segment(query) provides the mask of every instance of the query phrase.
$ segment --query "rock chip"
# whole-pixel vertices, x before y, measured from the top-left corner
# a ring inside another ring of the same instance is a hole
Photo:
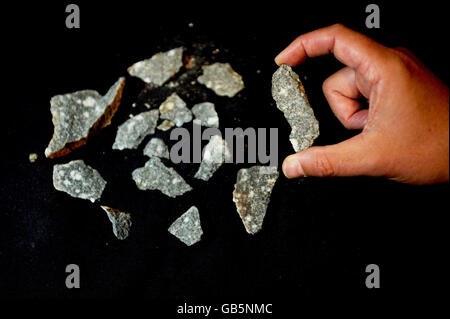
[[[113,208],[106,206],[100,206],[106,212],[108,217],[112,224],[113,228],[113,233],[118,239],[122,240],[128,237],[130,229],[132,224],[131,220],[131,216],[129,213],[123,212]]]
[[[127,149],[136,149],[145,137],[155,132],[155,128],[158,120],[159,114],[159,110],[150,110],[152,111],[143,112],[129,119],[119,126],[113,147],[111,148],[120,150]]]
[[[229,63],[214,63],[214,64],[202,67],[203,71],[202,75],[198,77],[197,81],[204,85],[208,88],[213,90],[217,95],[221,96],[225,96],[232,97],[244,88],[244,84],[241,76],[236,72],[232,68]]]
[[[128,68],[129,75],[135,76],[143,80],[144,82],[154,84],[161,87],[167,80],[178,72],[182,65],[183,48],[179,47],[165,52],[161,52],[154,55],[149,59],[137,62]]]
[[[310,105],[303,86],[297,74],[293,72],[290,66],[283,64],[278,69],[273,75],[272,80],[272,95],[278,107],[283,113],[291,127],[290,140],[295,152],[300,152],[310,147],[319,135],[319,124]]]
[[[237,180],[233,194],[233,200],[236,204],[237,210],[242,220],[246,230],[250,234],[256,234],[262,227],[263,222],[270,199],[270,196],[279,174],[276,167],[272,166],[254,166],[247,169],[242,169],[238,171]]]
[[[226,141],[217,135],[213,135],[208,143],[205,147],[203,153],[203,158],[199,168],[194,177],[206,181],[208,181],[212,176],[220,167],[225,161],[231,158],[231,154]]]
[[[192,114],[190,110],[186,107],[186,103],[176,94],[178,93],[173,93],[159,106],[160,115],[161,119],[169,120],[175,123],[175,125],[179,127],[183,125],[183,124],[192,120]]]
[[[101,176],[98,171],[85,164],[83,160],[75,160],[65,164],[56,164],[53,168],[53,182],[55,189],[65,192],[74,197],[91,200],[89,201],[93,202],[97,201],[101,196],[106,184],[106,182]]]
[[[175,236],[188,246],[190,246],[200,241],[203,232],[201,227],[199,214],[198,210],[194,205],[192,207],[172,223],[168,230],[171,234]]]
[[[85,144],[90,136],[96,133],[100,129],[110,124],[111,119],[119,107],[125,82],[125,78],[121,77],[109,90],[105,96],[101,96],[97,91],[91,90],[84,90],[52,97],[50,101],[51,107],[52,119],[54,126],[54,134],[48,146],[45,151],[45,157],[52,158],[63,156],[69,153],[73,150]]]
[[[209,127],[213,127],[218,128],[219,126],[219,118],[217,112],[216,112],[214,104],[209,102],[205,102],[194,105],[191,110],[194,115],[196,119],[200,120],[202,126]]]
[[[152,157],[156,157],[169,159],[170,158],[169,151],[167,146],[161,138],[158,138],[154,137],[149,141],[145,147],[143,152],[145,156]]]
[[[174,198],[192,190],[192,187],[186,183],[184,179],[172,168],[169,168],[164,165],[158,157],[152,157],[144,164],[146,165],[133,171],[132,176],[138,188],[142,190],[159,190],[164,194],[170,197]]]
[[[29,156],[29,162],[32,163],[36,162],[38,158],[38,154],[34,153],[30,153]]]
[[[175,123],[171,121],[167,120],[164,120],[161,124],[157,126],[158,129],[164,131],[166,131],[170,129],[174,126],[175,126]]]

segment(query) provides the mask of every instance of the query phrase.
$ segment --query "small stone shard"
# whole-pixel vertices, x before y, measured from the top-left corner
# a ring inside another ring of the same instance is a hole
[[[170,155],[169,156],[169,151],[167,146],[162,139],[154,137],[149,141],[144,149],[143,154],[149,157],[156,157],[169,159]]]
[[[170,129],[174,126],[175,126],[175,123],[171,121],[167,120],[164,120],[161,124],[157,126],[158,129],[164,131],[166,131]]]
[[[131,220],[131,216],[129,213],[123,212],[113,208],[106,206],[100,206],[106,212],[108,217],[112,224],[113,228],[113,233],[119,240],[123,240],[127,238],[132,224]]]
[[[197,119],[201,121],[201,125],[207,127],[213,127],[218,128],[219,126],[219,118],[217,112],[216,112],[214,104],[209,102],[205,102],[194,105],[191,110],[195,117],[195,119]]]
[[[52,119],[54,126],[54,134],[48,146],[45,151],[45,157],[52,158],[63,156],[69,153],[73,150],[85,144],[90,136],[96,133],[100,129],[109,125],[113,116],[119,107],[125,82],[125,78],[121,77],[109,90],[103,97],[97,91],[91,90],[84,90],[62,95],[58,95],[51,98],[50,102],[51,106]]]
[[[169,168],[164,165],[158,157],[152,157],[144,164],[146,165],[133,171],[132,176],[138,188],[142,190],[159,190],[164,194],[170,197],[174,198],[192,190],[192,187],[186,183],[184,179],[172,168]]]
[[[203,154],[203,158],[199,168],[194,177],[206,181],[208,181],[212,176],[220,167],[225,161],[231,158],[231,154],[226,141],[217,135],[213,135],[207,145],[205,146]]]
[[[145,137],[155,132],[155,128],[158,120],[159,114],[159,110],[150,110],[152,111],[143,112],[129,119],[119,126],[113,147],[111,148],[120,150],[127,149],[136,149]]]
[[[137,62],[128,68],[129,75],[135,76],[143,80],[144,82],[154,84],[158,86],[162,85],[170,78],[178,72],[182,66],[183,47],[179,47],[165,52],[161,52],[154,55],[149,59]]]
[[[192,120],[192,114],[190,110],[186,107],[186,103],[176,94],[178,93],[173,93],[159,106],[160,115],[161,119],[169,120],[175,123],[175,125],[179,127],[183,125],[183,124]]]
[[[241,76],[233,70],[229,63],[215,63],[208,66],[202,66],[203,71],[202,75],[198,77],[197,81],[202,84],[203,84],[208,88],[213,90],[217,95],[221,96],[225,96],[232,97],[244,88],[244,84]]]
[[[32,163],[36,162],[36,161],[38,158],[38,154],[34,153],[30,153],[29,156],[29,162]]]
[[[277,104],[277,108],[281,110],[291,127],[290,140],[295,152],[300,152],[310,147],[319,135],[319,124],[310,105],[303,86],[297,74],[293,72],[290,66],[283,64],[278,69],[273,75],[272,80],[272,95]]]
[[[237,180],[233,194],[233,200],[236,204],[237,210],[242,220],[246,230],[250,234],[255,234],[261,229],[266,212],[272,190],[279,175],[276,167],[272,166],[254,166],[248,169],[242,169],[238,171]]]
[[[65,164],[55,164],[53,170],[53,182],[55,189],[65,192],[74,197],[91,200],[89,201],[93,202],[97,201],[101,196],[106,184],[106,182],[101,176],[98,171],[85,164],[83,160],[75,160]]]
[[[192,207],[172,223],[168,230],[172,234],[188,246],[190,246],[200,241],[203,232],[201,227],[199,213],[197,207],[193,206]]]

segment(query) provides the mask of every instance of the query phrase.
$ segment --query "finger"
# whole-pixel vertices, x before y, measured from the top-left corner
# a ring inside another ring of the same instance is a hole
[[[345,67],[329,77],[323,84],[323,92],[333,112],[342,124],[349,129],[362,129],[367,122],[368,110],[361,110],[362,104],[357,100],[361,95],[356,83],[354,70],[348,67]]]
[[[382,174],[379,153],[375,147],[376,143],[370,142],[366,134],[362,133],[359,135],[335,145],[312,147],[302,152],[288,156],[285,160],[282,167],[284,173],[288,178],[292,178],[306,176],[328,177],[335,176],[357,176],[361,175],[370,176],[379,176]]]
[[[375,63],[383,55],[386,48],[380,44],[358,32],[352,30],[342,25],[339,24],[323,28],[301,35],[296,39],[274,59],[278,65],[283,64],[294,66],[302,62],[308,57],[314,57],[333,53],[338,60],[348,66],[358,71],[368,71],[363,69],[367,68],[371,63]]]

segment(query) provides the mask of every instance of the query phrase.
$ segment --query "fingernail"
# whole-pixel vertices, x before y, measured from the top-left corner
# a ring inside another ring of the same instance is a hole
[[[300,163],[297,159],[293,158],[289,158],[284,161],[282,168],[284,175],[288,178],[302,177],[304,176],[304,172],[302,167]]]
[[[275,62],[279,67],[282,63],[280,61],[280,60],[283,56],[284,55],[284,51],[280,52],[275,58]]]

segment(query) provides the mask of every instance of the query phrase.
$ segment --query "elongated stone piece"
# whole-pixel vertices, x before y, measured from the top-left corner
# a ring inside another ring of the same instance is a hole
[[[194,115],[196,119],[200,120],[202,126],[209,127],[213,127],[218,128],[219,126],[219,118],[217,112],[216,112],[214,104],[209,102],[205,102],[194,105],[191,110]]]
[[[319,135],[319,124],[310,105],[303,86],[297,74],[293,72],[290,66],[283,64],[278,69],[273,75],[272,80],[272,95],[278,107],[283,113],[291,127],[290,140],[295,152],[300,152],[310,147]]]
[[[137,62],[128,68],[128,71],[130,75],[138,77],[147,83],[151,83],[160,86],[166,82],[171,77],[177,73],[182,66],[183,47],[179,47],[165,52],[161,52],[154,55],[149,59]]]
[[[175,123],[175,125],[179,127],[183,125],[183,124],[192,120],[192,114],[190,110],[186,107],[186,103],[176,94],[178,93],[173,93],[159,106],[160,115],[161,119],[169,120]]]
[[[270,199],[270,196],[279,174],[276,167],[272,166],[254,166],[247,169],[242,169],[238,171],[237,180],[233,194],[233,201],[235,202],[237,210],[242,220],[246,230],[250,234],[256,234],[262,227],[263,222]]]
[[[193,206],[192,207],[172,223],[168,230],[171,234],[175,236],[188,246],[190,246],[200,241],[203,232],[201,227],[199,213],[197,207]]]
[[[135,149],[138,147],[145,137],[151,134],[154,134],[157,123],[159,116],[159,110],[150,110],[152,111],[143,112],[129,119],[119,126],[113,147],[111,148],[120,150],[127,149]]]
[[[163,120],[161,124],[157,126],[158,129],[164,131],[166,131],[170,129],[174,126],[175,126],[175,123],[171,121],[167,120]]]
[[[164,165],[158,157],[152,157],[144,164],[146,165],[133,171],[132,176],[138,188],[142,190],[158,190],[170,197],[174,198],[192,190],[192,187],[186,183],[184,179],[172,168],[169,168]]]
[[[94,134],[100,129],[110,124],[112,118],[119,107],[125,82],[125,78],[121,77],[117,81],[103,97],[97,91],[91,90],[84,90],[62,95],[58,95],[51,98],[50,102],[51,106],[52,119],[54,126],[54,134],[48,146],[45,151],[45,157],[52,158],[63,156],[69,153],[73,150],[85,144],[90,136]]]
[[[167,146],[161,138],[158,138],[154,137],[149,141],[145,147],[143,152],[145,156],[152,157],[156,157],[169,159],[170,155],[169,156],[169,151]]]
[[[114,234],[118,239],[122,240],[128,237],[130,229],[132,224],[131,219],[131,214],[106,206],[100,206],[106,212],[109,219],[112,224]]]
[[[204,85],[208,88],[213,90],[217,95],[221,96],[225,96],[232,97],[244,88],[244,83],[242,79],[241,75],[234,71],[229,63],[214,63],[214,64],[202,67],[203,71],[202,75],[198,77],[197,81]]]
[[[74,197],[90,200],[92,202],[99,200],[106,185],[106,181],[101,176],[98,171],[85,164],[83,160],[75,160],[65,164],[56,164],[53,168],[53,182],[55,189],[65,192]]]
[[[213,135],[207,145],[205,146],[203,154],[203,158],[199,168],[194,177],[206,181],[208,181],[212,176],[220,167],[226,160],[231,158],[231,154],[226,141],[217,135]]]

